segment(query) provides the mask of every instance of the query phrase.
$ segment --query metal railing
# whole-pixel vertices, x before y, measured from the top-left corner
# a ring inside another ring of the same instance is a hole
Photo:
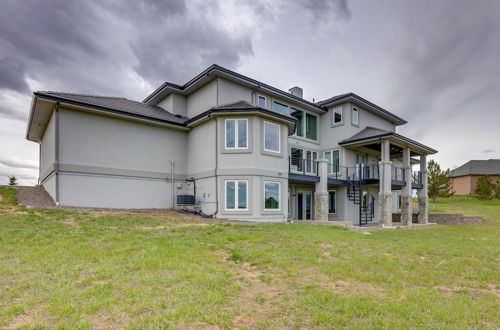
[[[311,159],[296,157],[289,157],[289,172],[294,173],[300,173],[304,175],[310,175],[317,176],[318,174],[318,163],[315,159]]]
[[[392,166],[391,169],[391,178],[392,180],[401,181],[405,181],[406,172],[403,168],[394,166]]]
[[[423,183],[423,172],[419,171],[413,171],[412,176],[412,183],[421,184]]]

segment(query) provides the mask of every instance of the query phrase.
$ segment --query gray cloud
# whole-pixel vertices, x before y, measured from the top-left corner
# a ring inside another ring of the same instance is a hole
[[[24,111],[19,111],[22,109],[16,109],[6,105],[0,102],[0,117],[15,119],[23,121],[27,121],[27,117]]]
[[[486,149],[482,151],[484,152],[482,153],[493,153],[497,151],[494,149]]]
[[[304,8],[311,12],[315,20],[320,20],[331,19],[333,14],[333,18],[340,19],[351,19],[352,13],[346,0],[316,0],[312,1],[308,0],[303,0],[305,1],[301,1]]]

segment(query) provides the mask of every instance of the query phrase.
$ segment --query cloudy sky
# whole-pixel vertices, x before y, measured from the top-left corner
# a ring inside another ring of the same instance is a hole
[[[0,14],[0,184],[5,183],[8,175],[15,174],[23,185],[36,183],[38,163],[38,144],[24,140],[32,90],[48,90],[121,96],[140,101],[165,80],[182,84],[210,65],[216,63],[285,90],[295,85],[303,87],[305,98],[319,100],[342,93],[352,91],[408,120],[409,124],[397,128],[399,132],[439,150],[434,158],[445,167],[453,168],[471,159],[500,158],[500,1],[496,0],[382,0],[378,1],[346,0],[293,1],[289,0],[207,1],[156,0],[130,1],[2,0]]]

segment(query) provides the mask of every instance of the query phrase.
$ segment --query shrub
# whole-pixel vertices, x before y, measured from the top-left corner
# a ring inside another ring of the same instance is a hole
[[[478,198],[484,200],[490,200],[494,198],[495,185],[488,174],[484,174],[486,175],[481,176],[477,183],[476,187],[475,192]]]
[[[8,177],[9,181],[9,185],[12,186],[16,186],[17,184],[17,178],[13,175]]]

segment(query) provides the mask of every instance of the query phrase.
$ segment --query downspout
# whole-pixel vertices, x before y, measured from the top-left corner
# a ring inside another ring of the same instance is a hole
[[[215,167],[214,171],[215,179],[216,201],[216,209],[214,213],[212,214],[212,218],[215,218],[218,213],[219,200],[218,187],[218,123],[217,118],[214,117],[215,125]]]
[[[171,200],[172,204],[171,209],[173,212],[175,209],[175,196],[174,177],[174,170],[175,160],[170,160],[169,162],[171,166]]]
[[[56,188],[55,195],[55,202],[56,206],[59,206],[59,192],[60,188],[59,181],[59,106],[60,102],[56,102],[55,117],[55,184]]]

